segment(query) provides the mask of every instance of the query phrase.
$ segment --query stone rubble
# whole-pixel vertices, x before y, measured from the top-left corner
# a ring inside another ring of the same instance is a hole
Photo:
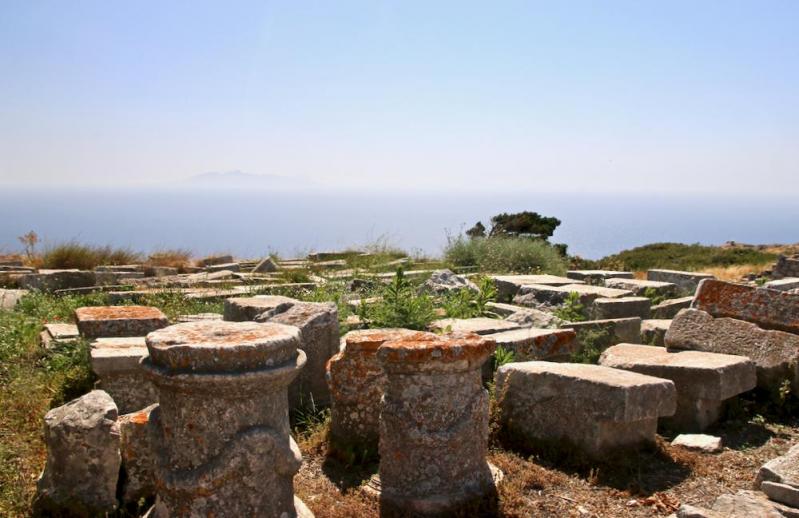
[[[78,329],[81,335],[88,339],[104,337],[128,337],[143,336],[150,332],[167,326],[169,322],[166,316],[157,308],[145,306],[99,306],[95,307],[83,307],[75,310],[75,317]]]
[[[672,446],[677,446],[691,450],[694,450],[706,453],[717,453],[723,450],[722,443],[722,439],[719,437],[702,434],[679,434],[671,443]]]
[[[686,295],[693,295],[696,291],[700,282],[706,279],[714,279],[714,275],[692,272],[662,269],[650,269],[647,273],[647,280],[654,281],[671,283],[676,285],[680,293]]]
[[[446,269],[433,272],[429,279],[424,282],[419,288],[419,293],[429,293],[437,296],[446,294],[450,292],[462,289],[467,289],[475,293],[480,291],[478,287],[474,283],[464,276],[458,275]]]
[[[669,282],[656,281],[650,280],[628,279],[618,279],[614,278],[605,280],[605,286],[616,289],[628,290],[637,296],[642,296],[649,291],[657,295],[667,297],[675,297],[679,294],[677,285]]]

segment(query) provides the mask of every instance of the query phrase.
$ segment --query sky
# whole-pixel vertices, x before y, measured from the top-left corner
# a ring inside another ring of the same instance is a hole
[[[523,2],[415,1],[389,2],[157,1],[0,1],[0,188],[162,186],[204,173],[233,171],[287,177],[302,186],[413,189],[597,192],[692,192],[799,195],[799,1],[606,1]]]

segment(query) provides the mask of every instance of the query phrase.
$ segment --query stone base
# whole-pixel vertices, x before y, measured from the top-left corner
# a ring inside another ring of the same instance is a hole
[[[682,432],[701,432],[719,420],[724,406],[724,400],[702,399],[697,399],[691,396],[682,397],[678,395],[678,400],[677,409],[674,416],[662,418],[661,422],[665,427]]]
[[[294,495],[295,518],[315,518],[314,514],[300,498]],[[142,518],[167,518],[166,510],[161,507],[157,501],[143,516]],[[291,516],[286,518],[292,518]]]
[[[459,507],[477,498],[496,496],[496,488],[504,478],[504,474],[500,469],[489,462],[487,464],[491,473],[492,482],[481,490],[465,491],[457,494],[445,495],[433,495],[421,498],[400,497],[383,492],[379,474],[373,475],[367,483],[362,487],[362,491],[368,496],[381,500],[381,513],[385,512],[382,508],[386,506],[398,510],[425,515],[440,515],[455,511]]]

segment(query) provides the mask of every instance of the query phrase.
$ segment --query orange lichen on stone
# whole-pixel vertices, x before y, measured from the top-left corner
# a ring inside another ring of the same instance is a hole
[[[438,335],[431,333],[420,332],[384,343],[378,350],[378,355],[383,362],[398,363],[422,363],[431,361],[444,363],[462,361],[472,361],[484,359],[494,351],[496,344],[494,340],[472,333],[456,333],[444,335]]]
[[[376,351],[385,342],[413,335],[420,332],[399,328],[392,329],[373,329],[353,331],[348,333],[345,337],[345,346],[347,351]]]
[[[715,317],[727,317],[754,323],[763,328],[768,329],[780,330],[793,333],[799,333],[799,295],[773,290],[714,280],[704,280],[700,285],[693,302],[692,307],[706,312]]]
[[[138,319],[166,319],[165,315],[157,308],[146,306],[98,306],[96,307],[85,307],[79,308],[75,311],[78,321],[94,320],[115,320]]]

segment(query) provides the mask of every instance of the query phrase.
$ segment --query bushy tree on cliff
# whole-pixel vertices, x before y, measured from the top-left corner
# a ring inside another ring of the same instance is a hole
[[[536,212],[525,211],[518,213],[501,213],[491,218],[492,226],[487,237],[529,237],[541,239],[546,241],[553,235],[555,230],[561,223],[560,219],[540,215]],[[486,228],[479,220],[474,226],[465,232],[469,238],[486,237]]]

